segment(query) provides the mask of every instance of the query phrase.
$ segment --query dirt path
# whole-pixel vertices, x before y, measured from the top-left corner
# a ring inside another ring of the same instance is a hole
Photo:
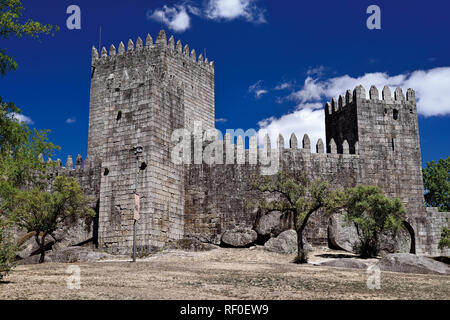
[[[0,285],[0,299],[450,299],[450,277],[393,273],[381,273],[381,290],[369,290],[366,284],[368,275],[365,270],[340,269],[311,265],[298,265],[291,263],[294,255],[281,255],[260,250],[240,249],[225,249],[221,248],[207,252],[188,252],[171,250],[140,260],[135,264],[125,261],[104,261],[92,263],[79,263],[81,274],[81,290],[69,290],[66,285],[68,264],[48,263],[40,265],[18,266]],[[321,252],[320,250],[311,257],[310,263],[322,262],[330,255],[342,254],[342,252]]]

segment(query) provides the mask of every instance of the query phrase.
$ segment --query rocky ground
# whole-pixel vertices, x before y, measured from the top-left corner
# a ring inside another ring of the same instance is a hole
[[[450,299],[450,275],[425,275],[388,272],[381,272],[380,290],[367,289],[368,274],[366,269],[348,269],[317,265],[324,262],[333,262],[337,258],[349,258],[356,267],[361,266],[360,262],[370,266],[378,263],[377,259],[366,260],[356,259],[353,254],[324,248],[314,248],[309,265],[297,265],[292,263],[295,254],[279,254],[254,247],[240,249],[220,248],[204,252],[190,252],[172,249],[141,259],[134,265],[122,257],[94,262],[62,263],[51,262],[38,265],[19,265],[0,285],[0,299],[409,299]],[[75,264],[81,268],[81,286],[79,290],[67,288],[66,282],[68,278],[67,268]]]

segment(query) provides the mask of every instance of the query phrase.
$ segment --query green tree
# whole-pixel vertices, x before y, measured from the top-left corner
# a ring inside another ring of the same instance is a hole
[[[35,239],[40,248],[40,263],[44,262],[45,254],[45,238],[50,235],[54,238],[53,234],[63,222],[71,218],[71,221],[81,218],[93,217],[95,213],[89,206],[89,199],[85,197],[80,187],[74,178],[70,177],[59,176],[55,179],[52,192],[48,192],[36,187],[28,191],[21,191],[16,194],[15,199],[15,204],[12,214],[12,218],[18,226],[30,232],[35,232]]]
[[[437,207],[439,211],[446,212],[450,212],[450,156],[445,159],[441,159],[437,162],[433,161],[427,162],[427,165],[425,169],[423,169],[423,177],[425,192],[425,200],[428,206]]]
[[[293,218],[295,228],[297,235],[297,245],[298,249],[296,263],[307,263],[308,259],[308,254],[304,247],[303,235],[310,216],[320,209],[329,207],[332,198],[330,188],[328,182],[318,180],[311,182],[304,176],[295,173],[290,176],[286,173],[280,172],[274,176],[255,176],[251,181],[250,186],[252,190],[257,190],[265,194],[274,196],[273,200],[267,201],[267,196],[260,200],[248,200],[248,205],[252,207],[257,207],[266,214],[274,211],[278,211],[285,215]]]
[[[355,248],[362,258],[376,257],[379,252],[379,237],[385,231],[392,231],[394,234],[402,227],[406,211],[401,201],[397,198],[392,199],[386,196],[380,188],[376,186],[367,186],[362,185],[335,193],[335,202],[339,205],[335,206],[344,210],[344,220],[348,223],[354,223],[357,228],[359,238],[359,242],[355,244]]]
[[[45,25],[39,22],[29,19],[25,21],[22,21],[23,13],[25,9],[20,0],[0,0],[0,38],[8,39],[12,36],[20,37],[27,36],[38,39],[42,34],[49,35],[60,29],[56,26],[47,24]],[[6,49],[0,47],[0,75],[4,76],[9,71],[13,71],[17,69],[17,63],[11,56],[6,55]]]
[[[9,225],[4,216],[0,210],[0,282],[6,274],[15,266],[16,248],[13,238],[9,230]]]
[[[446,227],[445,226],[442,230],[441,237],[438,247],[440,248],[438,249],[450,248],[450,228]]]

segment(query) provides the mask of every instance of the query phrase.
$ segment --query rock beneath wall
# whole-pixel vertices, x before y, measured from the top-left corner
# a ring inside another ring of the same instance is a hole
[[[319,265],[324,266],[328,266],[340,268],[364,269],[367,269],[367,265],[364,263],[360,261],[350,258],[339,258],[341,259],[336,259],[324,262],[319,264]]]
[[[344,221],[342,214],[336,214],[331,216],[329,220],[328,232],[329,242],[332,247],[350,252],[356,253],[353,245],[359,241],[358,233],[355,225],[351,222],[348,226]],[[384,232],[380,237],[380,254],[385,255],[391,253],[409,253],[411,248],[411,237],[407,229],[403,227],[394,234],[391,232]]]
[[[246,247],[253,243],[257,240],[257,234],[254,230],[247,228],[237,228],[225,232],[222,236],[221,241],[225,244],[229,246],[236,247]]]
[[[56,230],[54,233],[56,240],[50,235],[47,236],[45,240],[45,250],[58,250],[82,243],[91,239],[92,239],[93,235],[92,223],[87,223],[84,221],[74,222],[65,224]],[[16,242],[19,248],[17,254],[19,258],[23,259],[38,254],[40,249],[35,239],[35,232],[29,232],[29,233],[17,230],[15,233]]]
[[[353,248],[354,244],[358,241],[358,234],[356,228],[354,224],[348,225],[345,224],[342,214],[335,214],[330,217],[329,221],[328,230],[328,238],[330,243],[332,247],[350,252],[354,252]]]
[[[264,245],[265,250],[273,252],[281,253],[286,254],[297,253],[297,235],[296,231],[292,230],[288,230],[281,233],[277,237],[269,239]],[[312,246],[308,243],[304,239],[305,249],[309,251],[313,250]]]
[[[91,248],[81,247],[69,247],[64,249],[53,251],[48,254],[48,258],[53,262],[65,263],[84,262],[94,262],[100,260],[106,259],[112,257],[111,255],[104,252],[97,251]]]
[[[411,237],[409,233],[403,226],[401,229],[394,234],[391,232],[387,232],[383,233],[380,237],[380,254],[385,255],[391,253],[410,253],[411,247]]]
[[[206,243],[194,238],[187,238],[183,239],[171,242],[167,245],[167,247],[173,249],[177,249],[187,251],[197,252],[202,251],[208,251],[213,250],[218,248],[219,247],[213,244],[207,243]]]
[[[54,250],[47,251],[45,257],[44,262],[70,263],[81,262],[93,262],[105,259],[114,257],[109,254],[96,250],[90,247],[69,247],[62,249],[54,251]],[[18,264],[22,265],[31,264],[35,264],[39,263],[40,255],[41,254],[37,254],[18,261]]]
[[[264,236],[276,237],[281,233],[292,228],[290,221],[279,211],[275,211],[264,215],[260,217],[257,221],[255,225],[255,230],[259,235]]]
[[[404,253],[397,253],[395,254],[389,254],[378,262],[377,265],[382,271],[399,272],[405,273],[428,274],[439,274],[450,275],[450,266],[444,263],[436,261],[430,258],[422,256],[418,256],[414,254]]]

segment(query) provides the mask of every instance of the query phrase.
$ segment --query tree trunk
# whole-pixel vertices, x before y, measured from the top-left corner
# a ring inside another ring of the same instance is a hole
[[[39,263],[43,263],[45,258],[45,238],[47,234],[45,232],[41,239],[40,246],[40,256]]]
[[[298,253],[296,261],[296,263],[302,264],[308,262],[308,254],[306,250],[304,249],[303,234],[303,228],[301,227],[297,229],[297,241]]]

